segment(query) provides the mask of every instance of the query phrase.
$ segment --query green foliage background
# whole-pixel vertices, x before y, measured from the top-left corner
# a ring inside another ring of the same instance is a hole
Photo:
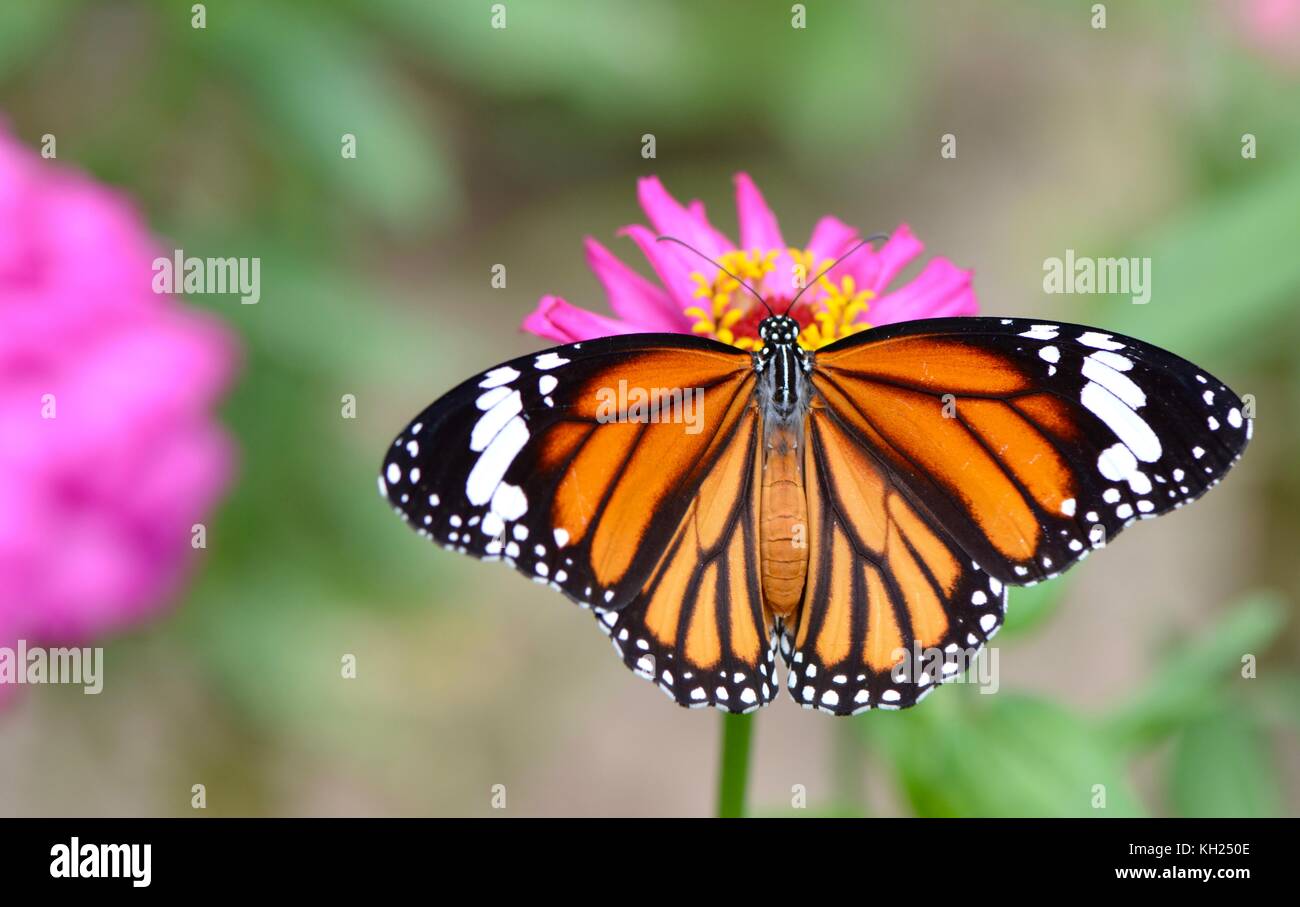
[[[1074,611],[1096,675],[1126,678],[1117,693],[1074,695],[1083,678],[1045,673],[991,697],[959,685],[904,713],[834,722],[778,704],[757,721],[755,811],[785,815],[791,784],[807,785],[813,813],[940,815],[1279,815],[1297,812],[1300,693],[1296,640],[1300,359],[1300,72],[1252,47],[1226,2],[1112,4],[1106,30],[1090,28],[1091,4],[1075,2],[808,2],[808,29],[791,29],[789,3],[507,1],[508,28],[490,28],[491,4],[477,0],[268,0],[207,3],[207,28],[192,28],[190,2],[56,0],[0,5],[0,106],[24,142],[57,135],[60,158],[130,192],[163,240],[192,254],[260,256],[264,283],[259,306],[199,298],[243,336],[245,371],[223,414],[242,445],[241,476],[211,532],[211,547],[186,597],[167,618],[111,643],[103,703],[41,690],[0,718],[0,813],[125,812],[188,814],[191,783],[207,784],[211,813],[487,813],[490,784],[507,783],[514,812],[708,812],[717,722],[678,710],[622,670],[560,600],[506,574],[438,554],[405,530],[374,497],[374,472],[385,444],[406,417],[471,371],[536,346],[514,326],[544,292],[600,309],[598,286],[582,267],[581,236],[591,233],[635,261],[616,227],[636,220],[634,177],[658,172],[681,198],[699,197],[730,231],[730,174],[754,172],[793,241],[828,211],[872,231],[911,221],[933,251],[975,268],[984,311],[1089,321],[1165,345],[1258,397],[1260,431],[1245,461],[1221,493],[1235,502],[1215,518],[1171,517],[1168,537],[1219,556],[1155,560],[1196,605],[1165,621],[1159,601],[1132,601],[1146,656],[1133,671],[1111,662],[1110,642],[1133,631],[1126,622],[1086,623],[1096,595],[1122,598],[1143,566],[1100,555],[1062,581],[1014,593],[1001,645],[1003,669]],[[1044,296],[1040,263],[1068,246],[1082,254],[1151,256],[1154,302]],[[359,679],[338,679],[343,652],[358,654]],[[958,160],[939,160],[939,135],[958,136]],[[489,289],[489,267],[508,263],[508,290]],[[339,419],[341,395],[357,395],[359,419]],[[355,162],[338,153],[344,132],[358,136]],[[656,134],[658,159],[640,158],[642,134]],[[1258,159],[1241,158],[1244,132],[1258,137]],[[1258,658],[1258,678],[1242,679],[1245,654]]]

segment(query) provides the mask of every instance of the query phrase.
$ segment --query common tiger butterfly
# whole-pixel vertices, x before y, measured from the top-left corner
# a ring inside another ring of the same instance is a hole
[[[788,315],[771,315],[759,325],[763,347],[753,354],[703,337],[673,334],[625,335],[561,346],[506,362],[464,382],[421,412],[393,441],[381,470],[379,491],[420,534],[462,554],[504,562],[591,610],[627,666],[684,705],[748,712],[778,696],[778,651],[795,701],[839,715],[911,706],[961,669],[1001,627],[1009,587],[1053,578],[1136,521],[1183,507],[1217,483],[1243,452],[1253,428],[1237,395],[1201,368],[1153,345],[1083,326],[1010,318],[962,317],[904,322],[867,330],[812,352],[797,346],[798,323]],[[934,653],[923,665],[912,655]]]

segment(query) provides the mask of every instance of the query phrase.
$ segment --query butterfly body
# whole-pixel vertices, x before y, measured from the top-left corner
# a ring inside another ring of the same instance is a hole
[[[798,323],[786,316],[771,316],[760,322],[759,335],[765,344],[754,356],[763,442],[760,512],[761,543],[760,548],[763,599],[769,611],[784,622],[791,619],[802,597],[807,567],[807,509],[802,473],[802,442],[811,388],[805,374],[811,369],[810,355],[797,346]]]
[[[513,360],[470,379],[425,409],[391,444],[380,475],[380,492],[420,534],[460,553],[503,562],[592,610],[626,665],[684,705],[748,711],[767,703],[786,685],[798,703],[839,715],[912,705],[962,670],[1001,626],[1008,587],[1049,579],[1107,543],[1131,523],[1182,507],[1216,484],[1241,455],[1252,430],[1238,397],[1202,369],[1150,344],[1076,325],[993,318],[956,318],[901,323],[858,333],[812,353],[797,347],[794,320],[777,315],[759,325],[764,347],[752,354],[699,337],[664,334],[626,335],[573,344]],[[784,685],[777,678],[777,653],[787,668]]]

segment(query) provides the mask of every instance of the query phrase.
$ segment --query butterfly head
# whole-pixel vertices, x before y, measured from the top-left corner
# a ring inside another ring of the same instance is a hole
[[[795,344],[801,329],[799,323],[792,317],[785,315],[772,315],[762,320],[759,325],[758,332],[765,348],[777,346],[791,346]]]

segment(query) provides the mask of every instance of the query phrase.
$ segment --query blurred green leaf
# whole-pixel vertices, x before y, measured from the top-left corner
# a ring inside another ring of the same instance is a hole
[[[1281,337],[1270,326],[1294,311],[1300,291],[1300,186],[1300,159],[1292,159],[1283,166],[1267,170],[1259,161],[1241,160],[1242,168],[1259,168],[1258,176],[1188,210],[1147,241],[1133,243],[1133,254],[1150,256],[1152,299],[1147,305],[1113,304],[1106,307],[1105,323],[1109,328],[1154,342],[1195,361],[1221,362],[1258,356],[1261,346]]]
[[[1008,603],[1001,634],[1004,639],[1016,637],[1030,632],[1055,613],[1071,583],[1070,577],[1066,576],[1029,587],[1013,587],[1008,590]]]
[[[872,712],[858,724],[869,745],[887,757],[910,805],[917,816],[1133,816],[1143,811],[1127,780],[1120,755],[1089,721],[1047,701],[1011,694],[984,696],[969,688],[940,691],[922,707],[897,713]],[[1093,808],[1099,785],[1104,787],[1105,808]]]
[[[210,309],[240,331],[245,347],[245,369],[225,408],[224,417],[241,441],[240,480],[220,513],[222,544],[213,548],[209,569],[219,577],[259,568],[272,550],[282,562],[294,563],[311,582],[333,581],[342,597],[387,606],[406,599],[399,593],[428,586],[437,575],[437,560],[427,557],[427,543],[405,528],[378,496],[375,482],[383,449],[409,411],[389,412],[390,391],[410,385],[437,387],[429,363],[450,355],[444,335],[433,329],[433,312],[377,303],[384,293],[352,272],[304,258],[297,248],[252,233],[239,237],[205,236],[191,232],[184,237],[185,248],[220,248],[226,253],[261,258],[261,302],[243,306],[228,296],[189,296],[189,301]],[[342,419],[343,394],[356,396],[356,418]]]
[[[600,119],[606,128],[592,134],[593,141],[612,124],[629,125],[629,148],[641,134],[690,127],[697,132],[758,137],[764,128],[798,155],[863,154],[864,149],[886,137],[913,101],[913,83],[888,76],[906,68],[911,43],[907,16],[886,5],[836,4],[810,8],[804,29],[791,28],[791,5],[781,0],[752,0],[741,12],[687,2],[644,3],[633,0],[550,0],[545,4],[507,4],[506,28],[494,28],[490,2],[430,3],[423,0],[363,0],[358,9],[403,42],[433,57],[440,67],[499,96],[517,98],[553,97],[577,116]],[[809,140],[833,129],[836,143]],[[845,60],[852,60],[855,78],[845,79]],[[733,62],[736,53],[753,63],[739,67]]]
[[[269,0],[224,5],[211,11],[206,37],[190,37],[199,49],[211,43],[211,52],[234,77],[248,83],[252,101],[262,107],[268,123],[297,145],[289,159],[309,161],[325,179],[337,183],[361,209],[396,227],[409,227],[449,217],[459,202],[450,159],[439,130],[425,113],[428,105],[398,78],[379,51],[327,6],[306,7]],[[340,153],[343,134],[356,136],[357,158],[345,160]]]
[[[1159,741],[1189,723],[1201,720],[1218,709],[1230,684],[1256,684],[1258,680],[1241,678],[1242,657],[1248,654],[1259,655],[1279,633],[1285,620],[1285,609],[1279,597],[1271,593],[1260,592],[1246,599],[1230,610],[1189,644],[1165,660],[1148,686],[1106,719],[1105,726],[1108,735],[1122,748],[1140,747]]]
[[[1277,804],[1282,802],[1280,785],[1267,753],[1268,743],[1257,724],[1242,709],[1221,708],[1188,726],[1179,734],[1174,751],[1171,778],[1171,797],[1178,814],[1192,817],[1267,817],[1275,814]]]
[[[546,4],[506,4],[506,27],[494,28],[492,2],[431,3],[420,0],[364,0],[359,9],[384,26],[396,39],[420,49],[453,73],[503,95],[533,97],[543,93],[560,95],[572,105],[602,116],[623,119],[670,111],[674,104],[684,102],[687,112],[717,103],[720,99],[697,91],[694,100],[687,95],[700,84],[700,67],[712,65],[700,25],[707,27],[717,16],[692,17],[673,4],[648,4],[617,0],[595,4],[574,0],[552,0]]]
[[[1272,675],[1259,678],[1257,682],[1260,688],[1251,702],[1253,712],[1264,726],[1279,731],[1294,731],[1300,728],[1300,677],[1291,671],[1277,675]]]
[[[45,0],[45,2],[17,2],[0,4],[0,81],[4,81],[33,57],[39,54],[44,46],[55,37],[75,4],[73,0]]]

